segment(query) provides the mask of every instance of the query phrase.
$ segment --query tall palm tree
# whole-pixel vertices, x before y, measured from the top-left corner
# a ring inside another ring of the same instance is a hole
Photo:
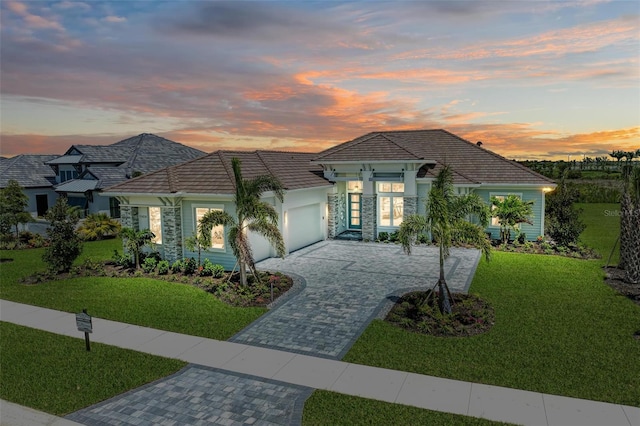
[[[621,200],[620,235],[620,258],[619,267],[625,269],[627,281],[634,284],[640,283],[640,167],[636,167],[626,166],[624,172],[625,185]]]
[[[263,236],[275,247],[278,255],[283,257],[285,252],[284,240],[278,227],[278,214],[274,207],[260,199],[263,193],[267,191],[272,191],[281,203],[284,197],[284,190],[279,180],[273,176],[267,175],[257,176],[251,179],[243,179],[241,169],[241,161],[235,157],[231,160],[234,176],[235,191],[234,200],[236,208],[235,218],[226,212],[219,210],[212,210],[205,214],[199,223],[199,231],[206,244],[210,246],[211,231],[214,226],[223,225],[229,230],[227,235],[229,244],[238,262],[241,284],[247,285],[246,269],[249,268],[256,278],[257,276],[253,255],[247,232],[248,231],[254,232]]]
[[[417,235],[430,232],[439,247],[438,305],[441,312],[445,314],[451,314],[451,295],[446,282],[444,271],[444,263],[449,254],[449,250],[453,243],[462,242],[470,244],[481,249],[487,260],[489,261],[491,244],[484,230],[488,223],[491,214],[489,208],[477,194],[471,194],[459,196],[454,195],[453,180],[453,173],[450,167],[445,165],[436,177],[428,196],[426,216],[416,215],[411,215],[404,219],[399,230],[399,240],[407,254],[411,254],[411,247]],[[469,215],[476,215],[480,224],[474,224],[467,219]]]
[[[123,238],[124,244],[127,250],[133,257],[133,261],[135,265],[136,269],[140,269],[140,260],[143,247],[147,245],[150,245],[155,237],[155,234],[148,229],[138,230],[126,227],[121,229],[120,236]]]

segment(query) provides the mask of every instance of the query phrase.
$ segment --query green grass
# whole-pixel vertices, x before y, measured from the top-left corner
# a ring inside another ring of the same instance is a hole
[[[238,332],[267,311],[263,308],[241,308],[229,306],[203,290],[187,285],[145,278],[82,277],[48,282],[35,285],[20,284],[20,279],[37,271],[43,271],[47,269],[41,258],[43,249],[2,251],[0,257],[15,259],[0,264],[0,298],[68,312],[80,312],[85,307],[92,316],[165,330],[211,338],[225,340]],[[84,244],[83,258],[110,259],[114,248],[121,248],[119,239]]]
[[[594,248],[602,257],[602,264],[606,263],[615,244],[620,231],[620,217],[618,216],[620,209],[620,204],[588,203],[575,205],[583,210],[581,217],[587,227],[580,236],[580,241],[590,247]],[[616,265],[619,260],[619,241],[609,264]]]
[[[493,422],[489,420],[428,410],[407,406],[318,390],[314,392],[305,404],[302,423],[306,426],[321,425],[410,425],[447,426],[463,425],[474,426],[505,425],[508,423]]]
[[[495,307],[496,323],[490,331],[482,335],[465,338],[438,338],[409,332],[377,319],[371,324],[345,357],[344,361],[456,379],[588,399],[640,406],[640,341],[633,338],[633,333],[640,329],[640,308],[605,285],[600,262],[549,256],[494,252],[492,262],[480,262],[470,292],[480,295]]]
[[[96,343],[91,343],[91,352],[86,352],[84,340],[53,334],[0,321],[0,345],[2,349],[0,360],[0,398],[60,416],[65,415],[173,373],[183,367],[187,363]]]

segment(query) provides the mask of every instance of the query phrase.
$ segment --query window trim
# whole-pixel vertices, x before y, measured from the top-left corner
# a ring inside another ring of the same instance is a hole
[[[220,210],[224,212],[226,207],[222,204],[192,204],[193,233],[195,234],[197,231],[198,222],[197,215],[197,209]],[[223,242],[222,247],[215,247],[211,246],[206,249],[210,251],[226,252],[227,248],[226,231],[225,227],[222,225],[223,235]]]

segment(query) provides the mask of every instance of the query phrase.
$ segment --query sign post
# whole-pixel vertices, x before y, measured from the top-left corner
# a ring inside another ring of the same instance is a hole
[[[92,333],[92,317],[87,314],[87,309],[83,309],[83,312],[76,314],[76,321],[77,327],[79,331],[84,332],[85,338],[86,350],[90,352],[90,346],[89,333]]]

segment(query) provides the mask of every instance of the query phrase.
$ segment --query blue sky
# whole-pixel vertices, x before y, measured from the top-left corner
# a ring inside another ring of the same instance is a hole
[[[0,83],[1,133],[0,151],[5,157],[22,153],[62,153],[73,143],[105,144],[142,132],[155,133],[209,152],[219,148],[318,151],[374,130],[444,128],[510,158],[550,159],[604,155],[614,149],[640,149],[640,2],[587,0],[578,2],[516,1],[329,2],[95,1],[75,2],[1,1]]]

